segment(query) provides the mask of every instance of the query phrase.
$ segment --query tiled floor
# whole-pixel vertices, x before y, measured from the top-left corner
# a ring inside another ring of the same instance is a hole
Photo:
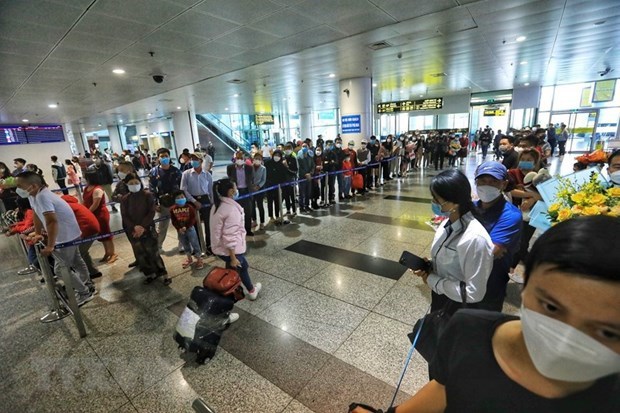
[[[200,396],[218,412],[332,413],[345,411],[351,401],[365,402],[382,407],[388,406],[408,350],[407,332],[429,306],[429,289],[396,263],[403,249],[427,256],[434,232],[424,221],[430,217],[428,185],[434,172],[423,171],[386,184],[378,192],[294,219],[290,226],[270,227],[248,239],[248,256],[254,281],[263,283],[263,290],[256,302],[242,301],[237,306],[242,318],[225,333],[216,357],[205,365],[198,367],[190,356],[180,354],[171,335],[193,287],[200,284],[211,265],[222,265],[213,258],[202,271],[181,269],[183,256],[176,254],[177,238],[171,227],[165,246],[164,260],[174,282],[167,288],[159,282],[143,286],[141,274],[126,265],[133,260],[125,237],[116,237],[115,244],[121,259],[111,265],[100,265],[105,276],[97,281],[99,296],[81,309],[89,335],[81,340],[71,317],[46,325],[38,321],[48,308],[47,290],[34,276],[16,276],[16,272],[25,262],[14,239],[0,239],[2,262],[0,269],[0,412],[191,412],[191,401]],[[427,380],[427,365],[415,355],[402,387],[401,399],[419,389]],[[514,313],[519,305],[519,286],[510,283],[505,309]],[[327,252],[333,247],[347,251],[347,259],[340,260]],[[381,262],[390,267],[393,277],[379,276]],[[477,161],[472,157],[464,169],[471,178]],[[96,259],[103,254],[100,243],[91,250]],[[114,229],[120,225],[118,213],[112,215]]]

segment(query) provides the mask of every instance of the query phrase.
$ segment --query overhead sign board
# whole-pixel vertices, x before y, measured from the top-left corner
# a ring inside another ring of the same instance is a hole
[[[258,114],[256,115],[255,116],[255,121],[256,125],[274,125],[274,118],[272,114]]]
[[[441,109],[443,106],[443,97],[438,98],[434,98],[415,100],[410,100],[379,103],[377,106],[377,113],[391,113],[404,112],[428,110],[432,110]]]
[[[502,108],[494,108],[484,109],[484,115],[485,117],[494,116],[506,116],[506,110],[503,106]]]
[[[613,101],[616,83],[616,79],[607,80],[599,81],[595,82],[594,93],[592,100],[594,102],[602,102]]]
[[[361,115],[346,115],[341,117],[341,126],[342,134],[346,134],[361,133]]]

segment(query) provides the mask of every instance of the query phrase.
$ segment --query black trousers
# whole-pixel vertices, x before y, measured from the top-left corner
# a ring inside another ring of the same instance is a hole
[[[281,204],[278,198],[278,189],[276,188],[266,193],[268,206],[268,214],[270,218],[279,218],[280,212]],[[275,211],[275,216],[274,214]]]
[[[435,151],[434,154],[433,161],[435,168],[435,170],[442,169],[443,169],[444,165],[445,156],[445,152],[441,151]]]
[[[296,213],[296,204],[294,186],[290,185],[286,185],[288,186],[282,187],[282,194],[286,207],[287,211],[291,211],[291,209],[293,213]]]
[[[567,141],[558,141],[559,155],[561,156],[565,155],[565,146]]]
[[[256,221],[257,219],[257,209],[258,211],[258,215],[260,218],[260,222],[261,224],[265,222],[265,213],[264,202],[265,193],[259,193],[253,195],[252,200],[252,219]]]
[[[154,227],[146,228],[143,236],[139,238],[134,238],[129,234],[128,234],[133,251],[136,258],[138,268],[147,276],[155,275],[160,276],[167,275],[167,270],[159,252],[157,236],[157,233]]]
[[[248,197],[241,199],[237,200],[237,202],[244,210],[244,225],[247,233],[251,232],[252,207],[252,197]],[[249,188],[238,188],[239,194],[241,196],[250,194]]]
[[[65,195],[69,195],[69,192],[67,188],[66,190],[66,183],[64,178],[56,180],[56,182],[61,189],[62,189],[62,193]]]

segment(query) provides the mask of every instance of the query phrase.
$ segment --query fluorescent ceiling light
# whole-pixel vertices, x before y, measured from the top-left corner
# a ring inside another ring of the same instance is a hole
[[[525,36],[518,36],[516,39],[517,42],[522,42],[526,40],[528,38]]]
[[[22,119],[22,122],[26,123],[30,121],[27,119]]]
[[[520,65],[526,65],[529,63],[526,61],[522,61],[521,60]]]
[[[126,73],[124,69],[118,68],[114,69],[111,71],[115,74],[124,74]]]
[[[529,86],[530,84],[531,83],[528,82],[524,83],[524,86]]]

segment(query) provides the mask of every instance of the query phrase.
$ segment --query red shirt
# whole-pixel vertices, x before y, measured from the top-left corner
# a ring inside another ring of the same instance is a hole
[[[22,233],[30,229],[34,230],[34,211],[31,209],[27,209],[24,214],[24,219],[11,225],[10,226],[10,233],[15,234]]]
[[[100,233],[100,225],[98,219],[87,207],[79,203],[79,202],[75,197],[68,195],[63,195],[61,198],[67,202],[72,210],[75,216],[81,231],[81,237],[83,238],[92,236]]]
[[[346,161],[345,159],[342,164],[342,168],[345,172],[342,174],[345,176],[352,176],[353,172],[352,171],[352,165],[351,161]]]
[[[195,207],[191,204],[187,203],[187,204],[183,206],[175,205],[170,208],[170,212],[172,224],[177,230],[183,227],[189,228],[195,225],[196,221],[196,211]]]

